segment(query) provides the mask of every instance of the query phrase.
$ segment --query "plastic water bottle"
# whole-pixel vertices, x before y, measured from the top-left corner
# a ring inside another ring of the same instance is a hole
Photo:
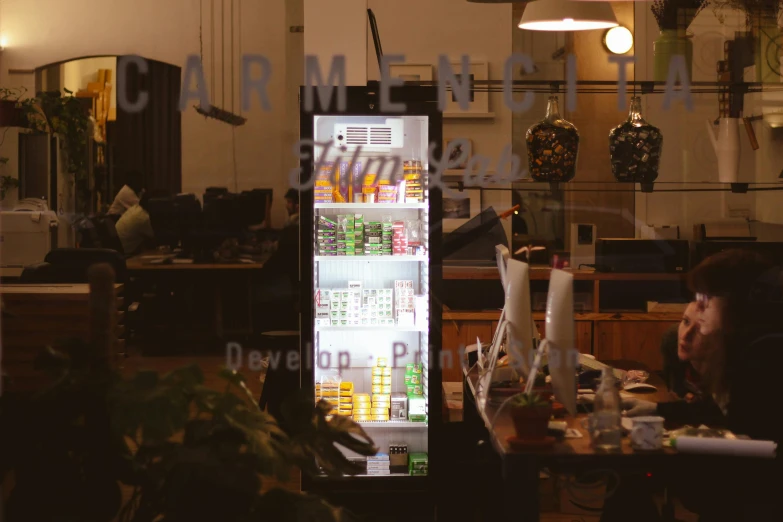
[[[621,400],[612,368],[605,367],[602,371],[601,382],[596,392],[593,411],[592,426],[593,445],[596,450],[615,451],[620,449],[622,436],[621,421]]]

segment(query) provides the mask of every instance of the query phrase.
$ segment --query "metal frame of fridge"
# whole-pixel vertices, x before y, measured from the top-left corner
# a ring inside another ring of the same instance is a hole
[[[437,440],[442,424],[442,372],[439,366],[441,347],[441,324],[442,306],[438,298],[441,292],[442,270],[441,247],[442,193],[428,184],[423,214],[428,215],[428,239],[427,264],[416,263],[423,272],[418,281],[427,280],[429,293],[429,324],[426,332],[430,350],[422,346],[422,352],[433,354],[427,365],[428,398],[427,447],[429,465],[428,476],[364,476],[336,479],[302,476],[302,489],[329,497],[329,493],[383,491],[387,494],[402,491],[409,493],[418,492],[429,498],[434,498],[436,480],[441,467]],[[300,92],[300,138],[313,140],[315,132],[315,116],[427,116],[427,146],[434,142],[436,158],[440,155],[442,140],[442,115],[437,106],[437,89],[433,87],[407,86],[392,87],[391,101],[403,101],[408,105],[405,114],[380,112],[378,83],[371,83],[366,87],[348,87],[347,110],[338,112],[334,95],[329,107],[321,107],[318,96],[314,94],[314,110],[309,112],[303,110],[304,86]],[[310,189],[300,192],[300,276],[302,301],[301,320],[301,360],[315,360],[314,354],[309,359],[307,351],[316,348],[316,337],[314,293],[316,289],[317,262],[315,256],[316,240],[315,235],[317,211],[314,206],[314,191]],[[303,365],[301,372],[301,387],[314,389],[315,366],[309,368]],[[315,165],[312,148],[307,158],[300,162],[302,180],[309,180]],[[366,430],[373,439],[381,431],[398,429],[385,426]],[[395,260],[391,259],[373,265],[380,267]],[[374,203],[380,210],[384,204]],[[389,449],[381,446],[380,451],[385,452]],[[351,259],[347,263],[355,263],[358,259]],[[422,173],[427,174],[426,162]],[[340,263],[330,259],[328,263]]]

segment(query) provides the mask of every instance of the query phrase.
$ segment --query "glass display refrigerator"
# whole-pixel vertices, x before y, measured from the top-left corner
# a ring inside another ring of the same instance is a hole
[[[408,105],[404,113],[381,113],[377,87],[348,87],[347,110],[338,112],[335,102],[323,108],[316,93],[313,111],[304,109],[304,88],[300,94],[301,113],[300,130],[302,144],[311,139],[315,144],[301,147],[300,198],[302,327],[301,336],[302,358],[314,363],[302,369],[301,387],[314,389],[314,398],[332,401],[334,415],[349,415],[362,426],[381,451],[376,457],[364,458],[342,448],[347,457],[366,465],[366,473],[339,480],[303,477],[303,490],[318,492],[327,489],[354,489],[428,491],[432,479],[433,441],[441,416],[441,373],[438,363],[441,344],[441,309],[437,298],[441,276],[440,237],[442,194],[429,183],[429,151],[439,155],[442,141],[442,114],[438,111],[436,88],[407,86],[393,87],[391,100]]]

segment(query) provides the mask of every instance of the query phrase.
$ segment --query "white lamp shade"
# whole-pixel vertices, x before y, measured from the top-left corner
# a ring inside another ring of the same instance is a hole
[[[602,1],[548,0],[537,0],[527,4],[519,25],[520,29],[544,31],[569,31],[607,29],[619,25],[610,4]]]

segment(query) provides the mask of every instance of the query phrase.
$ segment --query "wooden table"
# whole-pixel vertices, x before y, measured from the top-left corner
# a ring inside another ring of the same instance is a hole
[[[563,439],[547,449],[534,449],[524,452],[516,451],[509,447],[507,439],[515,433],[508,409],[497,415],[498,407],[489,401],[483,409],[476,405],[479,415],[485,424],[493,447],[501,458],[504,490],[503,495],[506,519],[512,519],[534,522],[539,520],[539,500],[538,496],[540,472],[543,468],[564,469],[569,472],[578,472],[599,469],[608,469],[629,472],[654,472],[661,475],[675,473],[681,466],[690,469],[702,469],[705,464],[719,458],[721,463],[726,463],[726,469],[759,469],[775,462],[770,459],[750,459],[741,457],[686,454],[680,454],[669,448],[653,452],[634,452],[627,437],[623,437],[621,450],[611,453],[600,453],[591,447],[589,436],[581,425],[587,414],[568,416],[565,420],[569,427],[580,431],[584,437],[576,439]],[[650,382],[660,388],[656,394],[630,394],[642,399],[654,401],[665,400],[668,393],[660,380],[651,377]],[[468,370],[463,368],[466,381],[466,389],[474,398],[478,375],[477,369]],[[755,476],[751,471],[746,476]]]
[[[268,255],[249,262],[231,261],[203,263],[152,263],[155,259],[174,258],[172,254],[165,255],[154,252],[128,258],[126,264],[134,291],[150,283],[164,284],[170,287],[176,285],[185,292],[206,292],[210,296],[209,301],[214,307],[214,314],[208,321],[212,322],[210,334],[221,340],[226,333],[241,334],[252,334],[252,278],[262,270]],[[187,333],[196,335],[197,339],[185,340],[177,336],[180,342],[191,343],[205,340],[205,336],[196,332],[199,321],[187,313]],[[241,300],[246,302],[246,306],[238,306],[226,314],[227,303],[234,304]],[[226,328],[227,317],[237,323]],[[232,295],[227,300],[223,294],[227,292]],[[186,299],[191,304],[194,299]],[[242,293],[241,299],[236,298]]]
[[[41,384],[40,375],[34,368],[34,360],[39,350],[70,337],[87,340],[89,336],[89,284],[10,284],[0,286],[0,294],[3,304],[2,335],[2,357],[3,369],[15,380],[14,389],[35,389]],[[124,352],[124,310],[124,284],[115,284],[116,299],[118,352]]]
[[[222,271],[229,270],[234,271],[255,270],[259,270],[263,268],[264,264],[264,260],[254,260],[251,262],[236,262],[186,263],[153,263],[154,260],[172,256],[149,254],[145,254],[128,258],[126,262],[127,269],[131,272],[164,271]]]

